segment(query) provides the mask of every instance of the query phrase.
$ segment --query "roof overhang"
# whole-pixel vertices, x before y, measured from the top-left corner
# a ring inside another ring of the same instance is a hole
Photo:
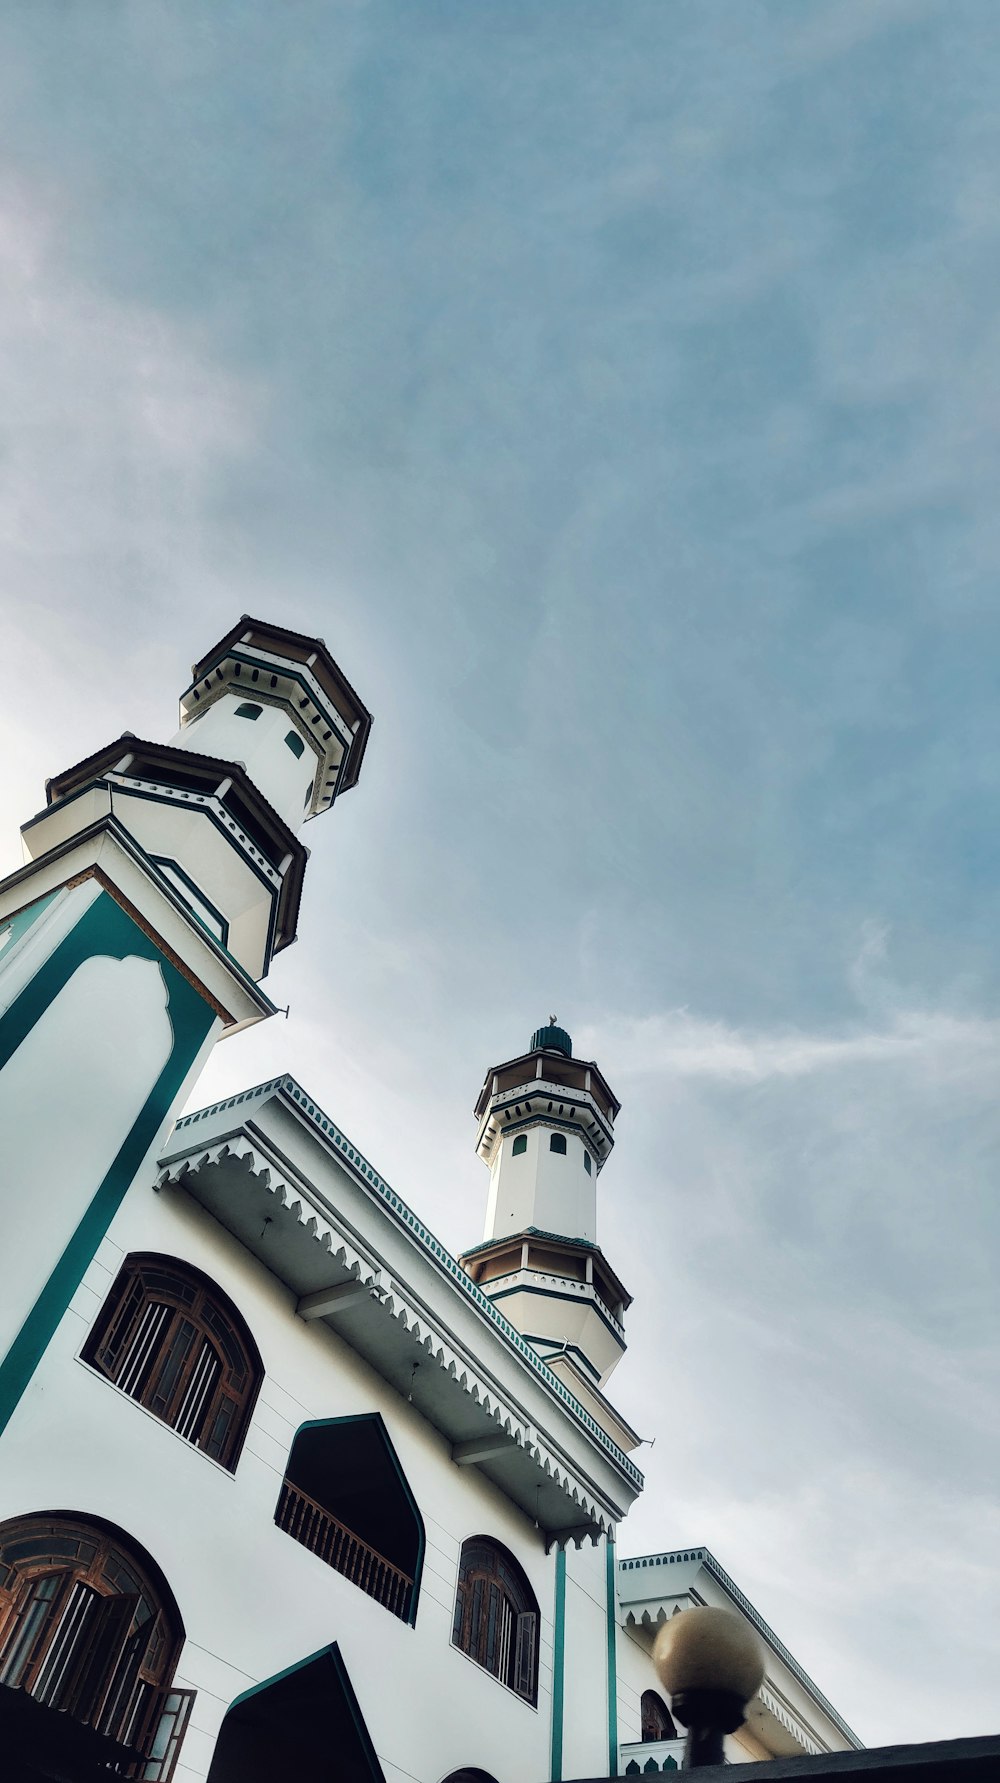
[[[178,1123],[158,1176],[160,1189],[179,1184],[295,1294],[299,1316],[327,1323],[449,1441],[456,1465],[476,1465],[543,1530],[550,1544],[598,1538],[613,1529],[642,1487],[642,1475],[447,1253],[291,1079],[280,1079]],[[301,1169],[290,1161],[286,1131],[272,1131],[270,1116],[279,1104],[282,1116],[301,1118],[303,1105],[325,1122],[327,1144],[337,1147],[336,1172]],[[332,1191],[346,1177],[354,1198]]]

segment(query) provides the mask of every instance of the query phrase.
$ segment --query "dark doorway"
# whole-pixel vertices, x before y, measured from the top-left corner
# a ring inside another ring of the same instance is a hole
[[[289,1783],[289,1779],[309,1779],[309,1783],[384,1783],[383,1774],[336,1643],[236,1700],[228,1712],[221,1729],[207,1783]]]

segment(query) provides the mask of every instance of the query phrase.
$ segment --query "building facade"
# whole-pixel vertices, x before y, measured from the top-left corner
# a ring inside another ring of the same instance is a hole
[[[170,744],[124,736],[48,783],[46,810],[23,826],[25,866],[0,885],[0,1112],[5,1280],[0,1319],[0,1741],[27,1779],[265,1780],[307,1775],[352,1783],[494,1779],[500,1783],[662,1771],[678,1763],[677,1731],[658,1692],[649,1651],[657,1624],[691,1602],[725,1602],[756,1623],[768,1649],[767,1680],[731,1750],[739,1758],[842,1748],[858,1742],[703,1548],[618,1561],[615,1535],[644,1482],[632,1456],[639,1440],[604,1392],[624,1349],[629,1295],[597,1239],[597,1181],[612,1152],[618,1103],[595,1061],[580,1061],[553,1017],[522,1054],[489,1071],[476,1106],[477,1150],[490,1172],[484,1239],[455,1260],[302,1086],[285,1076],[178,1119],[213,1044],[274,1012],[261,984],[273,953],[294,939],[307,856],[298,832],[357,782],[372,719],[323,643],[245,618],[195,667]]]

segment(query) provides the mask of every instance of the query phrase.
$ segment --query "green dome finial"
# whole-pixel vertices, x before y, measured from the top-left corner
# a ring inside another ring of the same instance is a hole
[[[548,1024],[536,1030],[532,1037],[530,1050],[556,1050],[571,1058],[572,1054],[572,1041],[568,1032],[557,1025],[556,1016],[551,1015]]]

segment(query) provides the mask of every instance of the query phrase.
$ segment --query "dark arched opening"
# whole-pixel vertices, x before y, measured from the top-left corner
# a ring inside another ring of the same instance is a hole
[[[170,1689],[185,1630],[166,1579],[148,1554],[121,1530],[103,1520],[61,1510],[24,1516],[0,1525],[0,1750],[25,1754],[24,1777],[67,1776],[83,1780],[111,1769],[163,1783],[172,1775],[194,1694]]]
[[[641,1695],[641,1738],[644,1744],[667,1740],[672,1740],[678,1737],[673,1719],[665,1704],[656,1692],[648,1690]]]
[[[274,1520],[283,1530],[397,1616],[413,1625],[415,1621],[425,1538],[422,1518],[380,1414],[368,1414],[306,1423],[298,1430],[289,1457]]]

